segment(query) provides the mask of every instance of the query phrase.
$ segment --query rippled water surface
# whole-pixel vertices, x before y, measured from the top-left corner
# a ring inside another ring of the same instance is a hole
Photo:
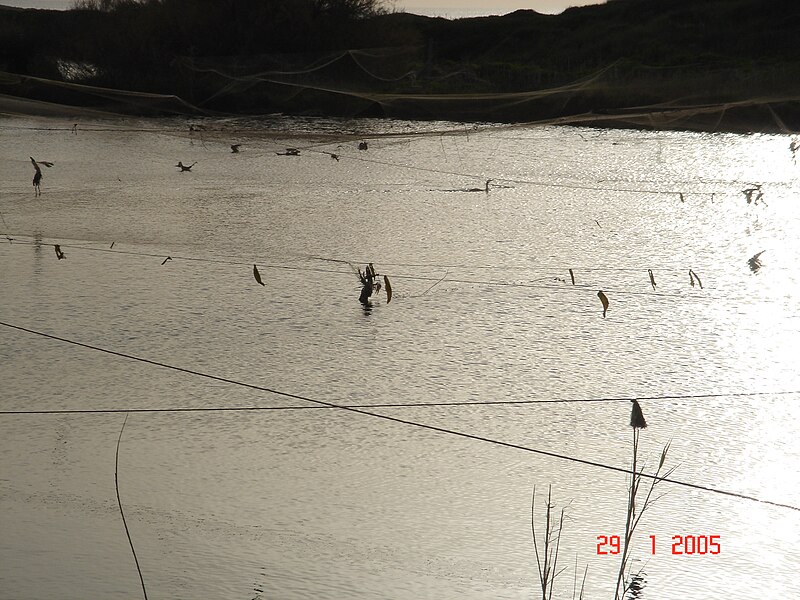
[[[640,459],[651,473],[666,443],[671,479],[690,484],[660,483],[633,539],[632,568],[645,579],[641,598],[797,598],[800,522],[800,407],[797,350],[800,337],[800,187],[787,136],[707,134],[368,121],[208,120],[194,133],[180,120],[81,121],[50,119],[0,119],[0,558],[0,599],[133,599],[143,593],[116,499],[115,478],[149,599],[516,599],[536,597],[537,570],[531,535],[531,492],[552,486],[553,503],[567,508],[555,598],[573,598],[574,565],[588,567],[585,598],[612,598],[620,557],[597,555],[597,536],[624,532],[627,478],[631,455],[630,401],[637,396],[650,426],[641,432]],[[361,307],[356,269],[370,262],[391,280],[394,295]],[[720,536],[721,554],[672,555],[674,535]],[[43,169],[42,196],[34,198],[30,157],[55,163]],[[757,203],[742,192],[758,183],[764,196]],[[596,292],[603,289],[611,302],[605,319]],[[700,488],[711,488],[773,502],[765,503]],[[255,283],[252,265],[257,264],[265,286]],[[363,406],[360,414],[328,405]],[[690,287],[690,268],[703,283]],[[176,162],[197,165],[180,174]]]

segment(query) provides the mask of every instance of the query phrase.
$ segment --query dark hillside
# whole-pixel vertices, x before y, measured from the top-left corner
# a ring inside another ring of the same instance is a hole
[[[557,16],[521,10],[504,16],[451,20],[380,11],[376,2],[340,0],[112,0],[112,10],[43,11],[0,8],[0,93],[53,101],[94,105],[125,112],[190,110],[185,104],[142,103],[97,93],[95,87],[65,89],[63,82],[153,94],[176,95],[199,111],[264,113],[273,111],[353,115],[362,114],[467,120],[598,122],[669,127],[794,130],[800,128],[800,2],[782,0],[610,0],[607,4],[570,9]],[[11,77],[7,74],[43,78],[50,82]]]

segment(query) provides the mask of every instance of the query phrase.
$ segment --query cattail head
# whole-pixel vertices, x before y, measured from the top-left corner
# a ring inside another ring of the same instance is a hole
[[[633,404],[631,413],[630,422],[631,427],[636,428],[646,428],[647,424],[642,412],[641,408],[636,400],[631,400],[632,404]]]

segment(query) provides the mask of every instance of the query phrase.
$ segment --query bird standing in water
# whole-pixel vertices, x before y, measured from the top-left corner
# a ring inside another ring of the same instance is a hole
[[[42,179],[42,172],[39,165],[43,165],[49,168],[53,166],[53,162],[43,161],[36,161],[33,157],[29,157],[34,168],[35,172],[32,183],[35,190],[35,196],[41,196],[40,184]]]

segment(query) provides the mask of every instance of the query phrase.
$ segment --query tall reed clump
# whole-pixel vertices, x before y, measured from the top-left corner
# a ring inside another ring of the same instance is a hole
[[[135,563],[137,571],[139,575],[144,600],[148,600],[145,584],[140,566],[132,540],[123,509],[119,489],[119,453],[121,441],[125,426],[130,414],[126,412],[124,420],[117,441],[115,457],[115,487],[117,500],[120,513]]]
[[[551,501],[552,486],[548,486],[548,491],[544,522],[544,531],[539,533],[538,540],[535,521],[535,511],[536,489],[534,485],[531,503],[531,528],[535,553],[537,562],[539,583],[542,591],[541,600],[552,600],[555,579],[567,568],[558,569],[559,550],[565,515],[565,508],[561,509],[557,519],[553,513],[554,506]],[[588,566],[584,571],[583,579],[580,589],[579,600],[582,600]],[[573,598],[574,600],[577,588],[577,560],[576,558],[575,579],[573,587]]]
[[[641,507],[637,509],[637,498],[644,474],[637,470],[638,459],[639,437],[641,430],[648,426],[637,400],[632,400],[633,404],[630,421],[633,432],[632,461],[625,530],[623,542],[622,553],[615,590],[615,600],[622,600],[635,583],[640,579],[638,574],[624,576],[630,560],[630,543],[637,525],[645,512],[658,498],[653,498],[652,495],[656,485],[664,478],[668,477],[674,471],[674,467],[662,475],[661,471],[664,465],[670,444],[666,444],[662,450],[658,466],[655,472],[651,477],[650,485]]]

